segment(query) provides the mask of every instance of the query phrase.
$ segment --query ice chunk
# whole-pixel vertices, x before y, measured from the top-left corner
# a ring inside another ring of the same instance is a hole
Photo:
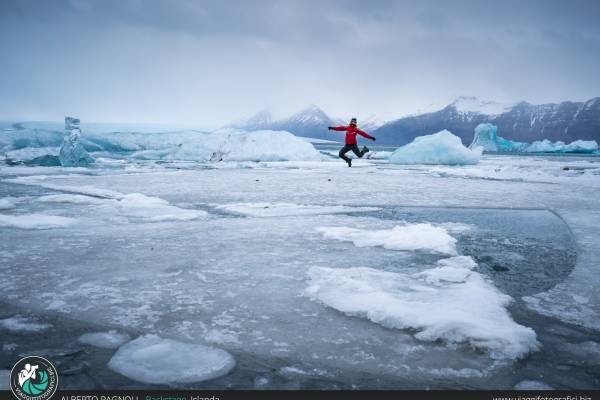
[[[487,350],[493,359],[517,359],[538,348],[535,332],[530,328],[517,324],[511,317],[506,308],[511,301],[510,297],[500,292],[480,274],[473,270],[474,262],[467,257],[456,257],[440,261],[436,268],[413,274],[389,272],[364,267],[346,268],[312,267],[309,271],[309,285],[305,293],[310,297],[348,315],[363,317],[389,328],[417,330],[415,338],[425,341],[443,340],[449,343],[468,343],[474,347]]]
[[[141,219],[150,222],[158,222],[171,220],[182,221],[187,221],[206,217],[208,213],[202,210],[183,209],[169,204],[166,200],[160,198],[148,196],[138,193],[124,194],[113,192],[112,194],[118,199],[110,198],[101,198],[83,195],[71,194],[64,194],[48,195],[39,197],[37,201],[51,203],[71,203],[80,204],[99,205],[106,211],[117,213],[126,217],[136,219]]]
[[[362,212],[379,210],[379,208],[371,207],[330,206],[306,205],[302,205],[291,203],[232,203],[218,206],[216,208],[229,213],[257,217],[274,217],[300,215],[311,215],[334,214],[354,212]]]
[[[565,147],[564,143],[559,141],[554,143],[548,140],[549,139],[545,139],[541,141],[536,141],[529,145],[525,150],[527,152],[559,152]]]
[[[7,163],[12,165],[17,164],[48,166],[61,166],[58,156],[59,152],[59,147],[26,147],[13,150],[8,150],[5,154]]]
[[[426,223],[399,225],[391,229],[371,231],[346,227],[320,227],[316,229],[327,239],[334,239],[342,241],[350,241],[359,247],[371,247],[380,246],[392,250],[414,251],[419,250],[428,251],[452,255],[456,255],[456,239],[448,234],[447,230],[441,227],[437,227]]]
[[[123,344],[130,340],[130,336],[124,333],[120,333],[114,330],[112,330],[105,332],[100,332],[88,333],[81,335],[78,339],[79,342],[97,347],[108,349],[115,349],[119,347]]]
[[[65,135],[63,143],[60,149],[59,156],[60,162],[62,166],[71,167],[83,167],[88,166],[94,162],[94,159],[89,155],[80,142],[81,134],[79,126],[79,119],[69,117],[65,117]]]
[[[129,217],[140,218],[152,222],[157,222],[171,220],[187,221],[205,217],[209,214],[202,210],[194,210],[184,209],[171,205],[165,200],[155,197],[146,196],[139,193],[124,194],[120,200],[118,200],[112,203],[125,215]]]
[[[180,160],[209,161],[217,162],[222,161],[298,161],[321,160],[322,156],[311,144],[285,131],[255,131],[249,132],[229,129],[210,133],[196,133],[192,136],[187,136],[178,145],[169,147],[159,143],[153,143],[155,149],[138,151],[131,156],[136,158]]]
[[[476,164],[479,162],[483,150],[480,148],[469,149],[462,145],[460,138],[447,131],[446,129],[435,134],[417,137],[410,143],[395,150],[389,159],[390,163],[399,164],[442,164],[453,165]]]
[[[47,229],[63,227],[73,224],[77,220],[72,218],[41,214],[33,213],[31,214],[26,214],[10,215],[0,214],[0,227],[12,227],[24,229]]]
[[[598,151],[598,143],[592,139],[592,141],[576,140],[565,146],[564,153],[593,153]]]
[[[498,152],[497,133],[497,128],[495,125],[488,123],[482,123],[475,128],[475,132],[473,140],[469,147],[471,149],[478,147],[482,148],[485,151]]]
[[[534,152],[557,153],[595,153],[598,149],[598,145],[596,141],[591,141],[577,140],[567,145],[562,141],[552,142],[547,139],[540,141],[535,141],[524,150],[527,152]]]
[[[225,375],[234,367],[235,363],[233,356],[223,350],[198,344],[190,344],[168,339],[164,339],[156,335],[145,335],[121,346],[108,363],[109,368],[133,380],[153,384],[169,384],[199,382]]]
[[[469,147],[470,149],[481,148],[485,151],[492,152],[504,151],[505,152],[516,152],[524,150],[528,145],[528,143],[511,141],[497,135],[497,126],[490,123],[482,123],[475,128],[475,132],[473,140]]]
[[[515,390],[554,390],[554,388],[550,386],[543,382],[537,381],[533,381],[525,380],[516,384],[514,387]]]
[[[39,322],[34,319],[18,315],[11,317],[0,320],[0,328],[2,328],[14,332],[31,333],[36,332],[40,332],[49,329],[52,325],[45,323]]]

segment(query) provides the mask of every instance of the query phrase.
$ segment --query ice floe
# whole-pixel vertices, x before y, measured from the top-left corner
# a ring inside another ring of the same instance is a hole
[[[0,328],[8,330],[12,332],[31,333],[44,331],[53,326],[50,324],[40,322],[32,318],[25,317],[18,315],[4,319],[0,319]]]
[[[476,348],[485,349],[493,359],[517,359],[538,348],[539,344],[534,331],[515,322],[506,309],[512,299],[501,292],[480,274],[473,270],[475,263],[470,257],[460,256],[439,261],[436,267],[417,273],[410,274],[383,271],[364,267],[343,268],[313,267],[309,270],[309,285],[305,292],[309,297],[346,314],[365,318],[389,328],[416,330],[415,338],[425,341],[442,340],[449,343],[467,343]]]
[[[88,333],[81,335],[78,339],[79,342],[101,348],[110,349],[115,349],[119,347],[123,344],[130,340],[130,336],[127,334],[118,332],[114,330],[112,330],[105,332],[98,332]]]
[[[113,370],[133,380],[153,384],[172,384],[198,382],[226,375],[235,365],[235,361],[232,355],[225,351],[217,348],[196,344],[185,343],[148,334],[137,338],[121,346],[107,365]]]
[[[426,223],[399,225],[391,229],[377,230],[368,230],[345,227],[320,227],[316,230],[321,233],[325,239],[333,239],[341,241],[349,241],[359,247],[381,247],[392,250],[411,251],[420,250],[453,255],[457,255],[456,244],[456,239],[450,235],[446,229]]]

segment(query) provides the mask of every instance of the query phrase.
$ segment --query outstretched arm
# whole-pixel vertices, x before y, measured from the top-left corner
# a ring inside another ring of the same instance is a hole
[[[356,131],[358,134],[366,138],[373,140],[375,140],[375,138],[367,133],[357,128]]]
[[[343,126],[331,127],[332,126],[328,127],[329,130],[340,131],[345,131],[349,128],[347,126]]]

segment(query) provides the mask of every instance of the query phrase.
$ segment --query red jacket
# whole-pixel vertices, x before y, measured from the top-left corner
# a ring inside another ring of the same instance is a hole
[[[346,131],[345,144],[357,144],[356,135],[358,134],[364,137],[369,139],[373,139],[373,137],[363,131],[352,125],[344,126],[332,127],[332,130],[339,131]]]

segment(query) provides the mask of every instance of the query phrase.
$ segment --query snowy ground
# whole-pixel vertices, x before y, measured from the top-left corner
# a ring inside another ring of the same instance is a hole
[[[535,157],[485,156],[480,164],[461,167],[392,165],[377,159],[355,161],[351,170],[340,160],[256,163],[134,162],[100,159],[93,168],[0,167],[0,289],[3,294],[0,323],[2,369],[9,369],[20,354],[56,349],[64,371],[75,363],[92,364],[101,371],[95,379],[70,377],[70,387],[144,387],[144,379],[127,371],[128,347],[139,351],[139,341],[112,348],[141,335],[160,335],[165,350],[195,345],[228,351],[236,361],[234,369],[225,355],[221,376],[201,383],[171,382],[176,387],[255,388],[507,388],[545,385],[555,388],[600,388],[600,159],[593,157]],[[25,334],[35,335],[36,341],[24,340]]]

